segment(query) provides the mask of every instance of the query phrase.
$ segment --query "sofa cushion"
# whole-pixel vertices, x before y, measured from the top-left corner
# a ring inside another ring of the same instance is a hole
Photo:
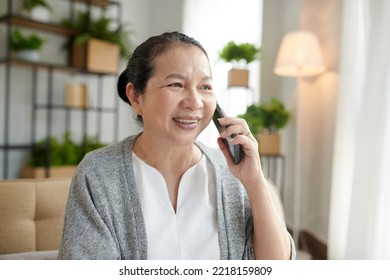
[[[4,180],[0,181],[0,254],[16,253],[33,251],[54,250],[58,250],[62,234],[62,230],[66,203],[70,184],[70,179],[51,179],[31,180],[21,179],[19,180]]]
[[[43,181],[36,185],[36,212],[35,216],[36,234],[36,251],[44,251],[58,249],[61,241],[65,210],[68,194],[70,183],[69,181],[55,181],[55,187],[51,181]]]

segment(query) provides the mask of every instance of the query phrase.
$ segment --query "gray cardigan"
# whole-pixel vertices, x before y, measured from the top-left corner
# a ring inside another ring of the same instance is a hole
[[[58,259],[147,259],[147,239],[144,221],[136,185],[132,160],[132,147],[137,136],[133,135],[121,141],[90,153],[82,160],[73,178],[67,205],[62,242],[59,253]],[[240,183],[228,170],[225,159],[220,151],[207,148],[202,144],[196,143],[214,167],[216,177],[218,233],[221,259],[253,259],[253,224],[251,212],[245,190]],[[295,254],[295,250],[292,245],[293,257]]]

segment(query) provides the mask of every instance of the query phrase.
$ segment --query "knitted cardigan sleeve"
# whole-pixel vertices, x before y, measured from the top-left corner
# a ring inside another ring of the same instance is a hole
[[[131,155],[131,149],[135,136],[127,138],[120,142],[89,153],[79,165],[72,182],[67,205],[64,226],[62,243],[59,254],[59,259],[147,259],[147,240],[140,202],[135,184]]]
[[[98,198],[95,193],[96,185],[99,184],[99,180],[87,175],[88,166],[84,166],[82,162],[79,168],[73,179],[69,195],[64,224],[62,243],[59,252],[58,259],[119,259],[119,254],[115,239],[108,227],[102,218],[95,204]],[[90,188],[94,185],[94,189]]]

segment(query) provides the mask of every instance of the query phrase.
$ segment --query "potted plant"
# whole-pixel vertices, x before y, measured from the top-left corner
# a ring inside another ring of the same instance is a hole
[[[219,58],[223,60],[232,64],[232,68],[228,71],[228,86],[231,87],[235,86],[242,87],[248,87],[249,83],[249,71],[246,66],[253,61],[260,58],[261,48],[257,48],[254,44],[248,43],[243,43],[239,44],[233,41],[229,41],[223,48],[219,53]]]
[[[238,117],[244,118],[247,122],[252,134],[258,137],[259,143],[259,150],[260,154],[270,155],[280,154],[280,136],[278,132],[281,129],[286,126],[290,118],[290,113],[284,107],[283,103],[276,98],[272,98],[270,102],[259,105],[253,105],[249,106],[244,114]]]
[[[23,34],[19,29],[14,29],[11,33],[9,42],[10,48],[14,53],[16,57],[27,60],[34,61],[39,61],[40,57],[40,50],[44,44],[45,40],[34,33],[27,35]]]
[[[32,19],[39,21],[43,21],[47,22],[50,21],[50,12],[52,9],[50,5],[44,0],[23,0],[22,3],[22,10],[28,12]]]
[[[41,140],[36,143],[32,149],[29,162],[22,170],[22,177],[27,178],[42,178],[46,177],[46,172],[47,162],[49,161],[49,178],[71,177],[76,169],[77,165],[88,152],[104,146],[104,144],[100,143],[97,137],[87,137],[79,144],[75,143],[71,138],[70,132],[65,132],[64,137],[62,142],[52,136]]]
[[[67,20],[63,20],[62,23],[66,27],[75,29],[79,31],[79,35],[73,38],[70,43],[71,51],[71,66],[86,68],[89,71],[93,72],[112,73],[117,73],[119,65],[119,61],[121,57],[126,58],[130,55],[132,44],[130,40],[130,31],[126,30],[124,26],[120,26],[117,28],[111,28],[112,24],[112,19],[103,16],[96,20],[92,19],[89,13],[79,12],[75,20],[73,21]]]

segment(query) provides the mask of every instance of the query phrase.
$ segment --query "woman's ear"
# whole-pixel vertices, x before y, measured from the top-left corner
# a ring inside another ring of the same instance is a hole
[[[134,85],[132,83],[128,83],[126,86],[126,94],[129,101],[134,111],[137,115],[142,116],[142,96],[136,92]]]

